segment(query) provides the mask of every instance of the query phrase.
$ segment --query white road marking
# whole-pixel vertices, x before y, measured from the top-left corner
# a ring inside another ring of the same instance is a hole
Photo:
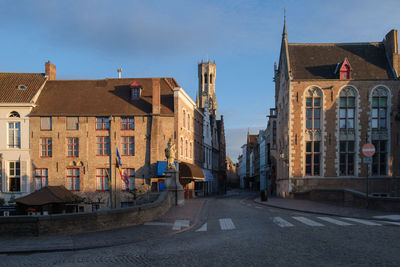
[[[294,225],[285,220],[280,217],[274,217],[273,220],[274,223],[281,227],[293,227]]]
[[[181,230],[182,227],[189,227],[190,222],[188,221],[190,220],[176,220],[172,228],[172,230]]]
[[[391,215],[377,216],[373,216],[374,218],[381,219],[389,219],[396,220],[400,220],[400,215],[394,214],[396,215]]]
[[[196,232],[200,232],[207,231],[207,223],[203,224],[200,228],[196,230]]]
[[[395,225],[396,225],[400,226],[400,222],[394,222],[388,221],[384,221],[384,223]]]
[[[219,219],[219,223],[221,228],[221,230],[231,230],[235,229],[235,226],[230,218],[225,218],[223,219]]]
[[[172,226],[173,224],[174,223],[159,222],[148,222],[144,223],[144,225],[155,226]]]
[[[366,220],[359,219],[353,218],[342,218],[344,219],[355,222],[360,223],[365,225],[374,226],[381,226],[381,224],[380,224]]]
[[[323,224],[316,222],[304,217],[300,217],[295,216],[291,217],[294,218],[294,219],[303,223],[310,226],[316,227],[320,227],[324,226]]]
[[[344,226],[348,226],[352,225],[352,224],[338,220],[328,217],[316,217],[324,221],[326,221],[337,225]]]

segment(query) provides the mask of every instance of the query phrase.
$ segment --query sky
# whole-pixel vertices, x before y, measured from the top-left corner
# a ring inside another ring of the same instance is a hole
[[[57,66],[57,79],[100,79],[117,77],[117,69],[122,67],[122,77],[174,77],[183,89],[195,100],[198,88],[197,63],[209,59],[217,61],[216,88],[218,115],[224,115],[227,150],[227,154],[236,162],[248,131],[253,134],[266,127],[268,110],[274,107],[273,65],[279,58],[285,6],[286,10],[286,22],[289,42],[298,43],[310,42],[317,43],[356,42],[381,41],[389,30],[400,28],[400,5],[398,0],[338,0],[334,1],[310,0],[207,0],[203,1],[181,0],[137,0],[118,1],[92,0],[34,1],[0,0],[0,72],[44,72],[44,62],[50,61]]]

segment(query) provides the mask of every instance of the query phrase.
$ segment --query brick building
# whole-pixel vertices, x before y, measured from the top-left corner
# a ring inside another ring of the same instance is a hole
[[[286,29],[284,25],[278,69],[275,66],[275,103],[277,111],[277,152],[276,165],[278,194],[285,197],[290,193],[303,192],[314,189],[350,189],[365,193],[365,178],[368,173],[371,178],[369,193],[379,193],[391,196],[400,196],[400,167],[399,135],[400,101],[399,97],[400,87],[400,62],[397,30],[390,31],[381,42],[316,44],[312,43],[297,44],[288,42]],[[367,171],[367,165],[363,163],[361,148],[366,143],[373,143],[377,151],[372,160],[371,168]]]

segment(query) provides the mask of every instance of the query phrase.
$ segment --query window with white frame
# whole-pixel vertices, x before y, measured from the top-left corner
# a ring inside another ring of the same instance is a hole
[[[129,188],[127,185],[125,181],[124,180],[120,181],[122,182],[122,190],[134,190],[135,188],[135,169],[131,168],[126,168],[128,169],[123,169],[122,172],[124,176],[127,180],[129,184]]]
[[[109,186],[108,177],[109,169],[103,168],[100,168],[96,169],[96,190],[99,191],[104,191],[109,190]]]
[[[19,122],[9,122],[8,125],[8,148],[20,148],[21,146],[21,123]]]
[[[18,161],[10,161],[9,164],[9,170],[8,174],[9,178],[9,191],[12,192],[20,192],[21,190],[21,177],[20,162]]]
[[[80,189],[80,177],[79,168],[68,168],[67,170],[66,185],[67,189],[74,191],[79,191]]]
[[[48,186],[48,169],[46,168],[37,168],[35,171],[35,189],[38,190],[44,187]]]

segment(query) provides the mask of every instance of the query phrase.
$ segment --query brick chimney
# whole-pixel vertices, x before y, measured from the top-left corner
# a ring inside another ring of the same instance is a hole
[[[54,65],[49,61],[45,63],[45,75],[47,76],[49,80],[56,80],[56,66]]]
[[[152,79],[152,113],[155,114],[160,114],[160,79]]]
[[[394,29],[393,29],[388,33],[387,33],[383,41],[385,47],[386,53],[387,56],[391,65],[396,76],[396,77],[400,77],[400,57],[399,52],[398,35],[398,31]]]

